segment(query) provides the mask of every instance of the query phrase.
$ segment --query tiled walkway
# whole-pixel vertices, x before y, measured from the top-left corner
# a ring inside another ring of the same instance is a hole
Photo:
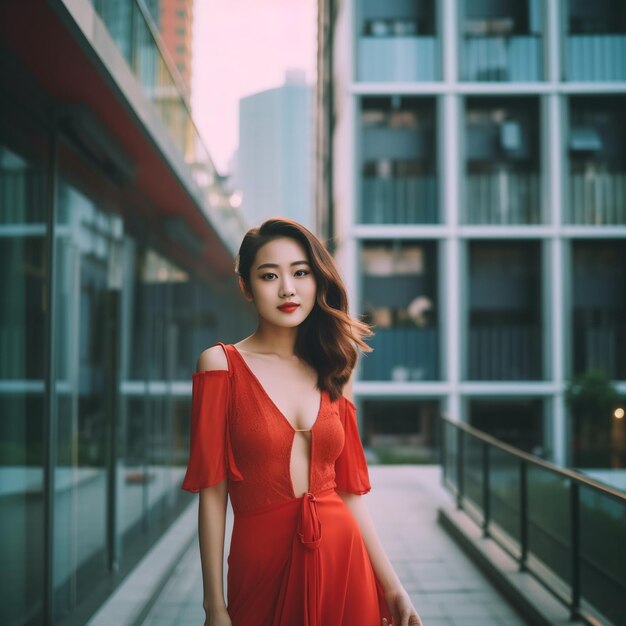
[[[399,575],[419,612],[425,626],[522,626],[526,623],[514,611],[467,558],[436,521],[438,504],[451,505],[451,497],[441,486],[439,466],[369,466],[373,490],[365,498],[382,540]],[[202,626],[204,619],[202,608],[202,583],[198,549],[195,541],[177,566],[159,598],[144,621],[144,626]],[[227,532],[226,547],[231,538]]]

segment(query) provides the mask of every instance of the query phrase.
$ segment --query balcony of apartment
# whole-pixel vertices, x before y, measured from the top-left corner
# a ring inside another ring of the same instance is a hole
[[[568,211],[565,216],[568,223],[583,225],[626,225],[626,124],[623,113],[626,102],[624,97],[603,96],[602,98],[588,97],[574,97],[570,99],[569,115],[570,123],[568,148],[569,148]]]
[[[436,32],[435,0],[417,0],[413,2],[406,2],[402,0],[388,0],[382,3],[375,0],[366,0],[357,4],[359,13],[357,20],[357,80],[371,82],[410,82],[433,81],[439,79],[439,45]]]
[[[531,82],[541,80],[543,76],[542,37],[542,2],[538,0],[501,0],[494,2],[483,0],[468,0],[462,3],[461,14],[461,30],[463,38],[460,48],[460,76],[463,81],[512,82]]]
[[[573,0],[567,3],[568,10],[566,18],[567,31],[565,35],[564,64],[564,81],[626,81],[626,7],[621,0],[595,0],[591,2],[580,0]]]
[[[542,222],[540,186],[541,182],[539,156],[539,117],[538,102],[534,99],[521,98],[509,99],[472,98],[467,100],[465,141],[466,167],[463,222],[467,224],[506,225],[538,224]]]
[[[626,284],[626,241],[583,241],[573,241],[572,248],[572,323],[573,373],[578,374],[592,368],[604,370],[613,380],[626,380],[626,292],[624,288]]]
[[[365,224],[433,224],[439,222],[436,163],[435,101],[429,98],[392,97],[364,97],[361,102],[361,189],[359,222]]]
[[[540,250],[538,243],[474,241],[469,244],[469,320],[467,378],[471,380],[495,381],[500,380],[538,380],[542,378],[542,355]]]
[[[375,335],[368,342],[376,352],[376,358],[364,357],[361,361],[361,379],[373,381],[395,381],[400,382],[437,380],[439,376],[439,335],[437,327],[437,260],[435,244],[431,242],[368,241],[363,243],[361,250],[362,282],[361,293],[365,320],[374,326]]]

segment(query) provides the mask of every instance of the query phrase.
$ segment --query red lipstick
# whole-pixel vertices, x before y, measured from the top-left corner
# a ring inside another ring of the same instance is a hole
[[[296,310],[299,306],[298,304],[292,302],[288,302],[283,304],[278,307],[277,308],[283,312],[287,313],[291,313]]]

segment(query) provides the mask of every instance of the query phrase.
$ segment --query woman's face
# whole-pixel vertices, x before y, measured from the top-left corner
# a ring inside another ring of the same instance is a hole
[[[303,246],[296,240],[286,237],[280,237],[269,242],[258,250],[250,271],[250,279],[251,295],[259,316],[268,322],[281,327],[296,327],[306,319],[315,305],[317,284]],[[287,307],[286,303],[292,303],[297,306]]]

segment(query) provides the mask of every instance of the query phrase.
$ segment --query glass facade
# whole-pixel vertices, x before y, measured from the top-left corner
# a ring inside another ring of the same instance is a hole
[[[0,580],[3,590],[0,617],[1,624],[77,623],[94,609],[139,559],[189,500],[180,487],[188,453],[191,374],[199,352],[217,339],[225,340],[251,323],[235,288],[180,262],[187,253],[170,241],[152,218],[139,216],[150,204],[136,192],[137,208],[105,174],[81,155],[60,129],[50,130],[20,104],[21,92],[0,95],[0,338],[0,528],[5,539],[0,545]]]

